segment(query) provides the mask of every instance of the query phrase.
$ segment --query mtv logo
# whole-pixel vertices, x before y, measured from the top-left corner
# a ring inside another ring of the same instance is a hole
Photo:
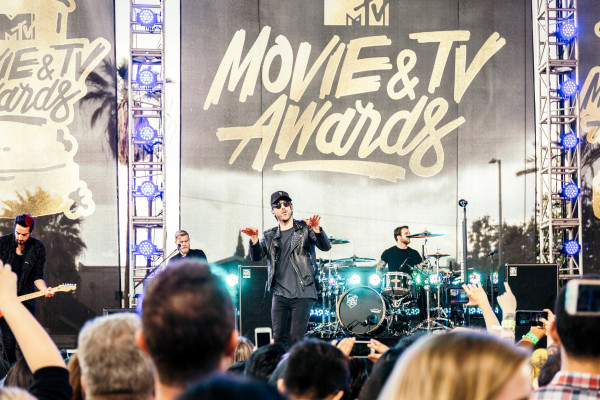
[[[6,14],[0,14],[0,40],[35,40],[35,15],[31,13],[25,13],[23,14],[18,14],[14,16]]]
[[[389,26],[389,4],[390,0],[324,0],[324,25],[334,25],[349,26],[353,25],[368,26]]]

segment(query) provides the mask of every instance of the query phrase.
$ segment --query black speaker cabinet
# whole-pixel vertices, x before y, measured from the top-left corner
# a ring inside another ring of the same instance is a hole
[[[240,288],[239,303],[239,333],[254,342],[254,330],[258,327],[271,327],[271,313],[272,293],[265,293],[265,286],[267,278],[267,266],[244,266],[240,265],[238,268]]]
[[[507,281],[517,301],[517,310],[542,310],[546,308],[553,310],[556,297],[558,293],[558,264],[507,264],[501,270],[500,282]],[[530,328],[524,327],[517,327],[516,332],[516,341],[520,340],[522,335],[528,332]],[[499,294],[505,293],[504,286],[501,282],[499,289]]]

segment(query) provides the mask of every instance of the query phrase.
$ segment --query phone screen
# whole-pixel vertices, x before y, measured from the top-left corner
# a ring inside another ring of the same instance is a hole
[[[449,291],[450,303],[453,304],[465,304],[469,302],[468,296],[467,295],[463,288],[449,288],[448,291]]]
[[[580,284],[578,289],[577,306],[577,312],[583,312],[600,313],[600,285]]]
[[[365,358],[371,353],[371,349],[366,346],[371,342],[367,341],[356,340],[352,349],[350,356],[356,358]]]
[[[256,342],[256,346],[260,348],[261,347],[270,344],[271,336],[270,332],[256,332],[255,335]]]
[[[547,319],[547,312],[541,311],[516,311],[516,326],[541,326],[544,324],[540,320],[541,317]]]

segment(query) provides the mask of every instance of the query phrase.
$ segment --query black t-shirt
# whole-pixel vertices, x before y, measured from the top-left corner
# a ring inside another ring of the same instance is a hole
[[[21,277],[21,275],[23,271],[23,267],[24,257],[25,256],[16,254],[12,261],[11,265],[11,269],[17,276],[17,282]]]
[[[275,284],[273,290],[273,294],[289,298],[310,298],[317,299],[316,288],[314,284],[304,287],[300,283],[298,276],[291,263],[290,258],[292,240],[295,229],[292,228],[281,232],[281,242],[280,255],[275,270]]]
[[[188,260],[193,258],[201,260],[205,262],[207,262],[207,258],[203,250],[197,249],[190,249],[186,256],[184,257],[179,253],[178,253],[170,259],[167,265],[168,266],[169,266],[173,263],[179,260],[185,259],[189,259]]]
[[[422,262],[422,257],[417,251],[409,247],[405,249],[401,249],[396,246],[394,246],[382,252],[381,260],[387,263],[389,272],[401,272],[410,274],[412,271],[412,267]]]

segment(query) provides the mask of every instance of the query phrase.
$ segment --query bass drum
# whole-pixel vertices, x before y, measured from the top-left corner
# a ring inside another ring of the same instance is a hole
[[[359,335],[375,333],[387,320],[385,319],[386,311],[386,305],[381,295],[375,290],[369,287],[356,287],[345,292],[338,301],[336,310],[338,320],[344,328],[352,333]]]

